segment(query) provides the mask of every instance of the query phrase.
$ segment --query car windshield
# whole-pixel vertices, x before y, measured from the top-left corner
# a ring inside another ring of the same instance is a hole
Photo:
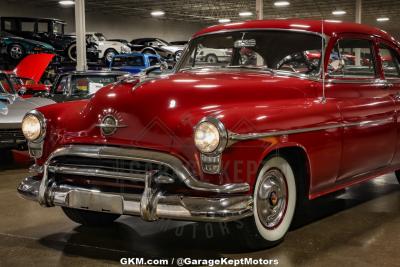
[[[115,57],[113,58],[112,67],[119,67],[128,66],[139,67],[144,66],[144,61],[143,56],[131,56],[127,57]]]
[[[0,94],[15,94],[14,88],[13,87],[11,83],[4,74],[0,74]]]
[[[71,81],[72,95],[77,96],[84,96],[91,95],[95,93],[101,88],[109,84],[117,81],[117,75],[90,75],[86,76],[76,75],[71,77]]]
[[[320,52],[322,45],[322,37],[316,34],[281,30],[248,30],[223,33],[211,34],[198,37],[189,43],[189,48],[183,57],[182,63],[178,67],[178,71],[207,68],[218,69],[233,69],[237,68],[251,70],[262,70],[277,71],[308,75],[315,75],[319,74],[320,64],[320,57],[309,56]]]
[[[54,34],[63,35],[64,33],[64,24],[56,22],[53,22],[53,32]]]
[[[162,45],[167,46],[171,46],[171,44],[170,43],[166,41],[161,39],[157,39],[158,42]]]
[[[98,39],[100,41],[106,41],[107,40],[105,36],[101,33],[96,33],[94,34]]]

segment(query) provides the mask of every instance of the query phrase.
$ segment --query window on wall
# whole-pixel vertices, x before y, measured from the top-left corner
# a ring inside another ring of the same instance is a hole
[[[345,38],[339,40],[336,44],[330,56],[329,61],[328,69],[329,75],[333,77],[354,78],[374,78],[376,74],[375,63],[373,53],[373,46],[371,41],[363,39]]]
[[[35,22],[30,22],[25,21],[21,22],[21,31],[26,32],[34,32],[35,24]]]
[[[384,44],[379,44],[379,55],[381,60],[384,73],[385,77],[388,78],[400,78],[400,70],[399,57],[397,52],[388,46]]]

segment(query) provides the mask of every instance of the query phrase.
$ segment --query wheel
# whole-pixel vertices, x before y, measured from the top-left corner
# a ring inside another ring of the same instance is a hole
[[[8,53],[9,57],[15,60],[19,60],[23,58],[25,55],[25,49],[19,44],[10,44],[8,48]]]
[[[100,212],[82,210],[65,207],[61,207],[66,216],[73,221],[79,224],[89,226],[103,226],[111,224],[121,216],[117,214],[102,213]]]
[[[119,53],[114,49],[107,49],[104,54],[104,59],[105,63],[109,64],[112,60],[113,57]]]
[[[210,55],[207,55],[205,59],[207,63],[218,63],[218,58],[217,56],[213,54],[208,54]]]
[[[396,177],[399,183],[400,183],[400,170],[399,170],[395,172]]]
[[[259,172],[255,186],[254,193],[254,216],[244,219],[244,239],[247,246],[252,249],[260,249],[274,246],[280,243],[284,238],[289,229],[296,209],[297,193],[295,175],[292,167],[286,159],[282,157],[274,155],[267,158],[264,162]]]
[[[157,54],[156,51],[155,51],[152,49],[146,49],[142,51],[142,53],[147,54],[156,55]]]
[[[182,53],[184,51],[177,51],[175,54],[175,61],[177,62],[181,59]]]
[[[69,46],[67,50],[67,55],[68,59],[72,61],[76,61],[77,59],[77,51],[76,44],[73,44]]]

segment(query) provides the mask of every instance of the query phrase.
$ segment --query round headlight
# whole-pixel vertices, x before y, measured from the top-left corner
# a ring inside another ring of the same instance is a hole
[[[218,154],[222,152],[225,148],[227,143],[227,132],[224,126],[217,118],[208,117],[204,119],[196,126],[194,134],[194,141],[196,146],[200,152],[207,154]]]
[[[22,131],[25,137],[28,141],[34,141],[40,138],[44,134],[43,127],[43,123],[38,117],[38,116],[31,114],[27,114],[29,115],[26,115],[22,122]]]

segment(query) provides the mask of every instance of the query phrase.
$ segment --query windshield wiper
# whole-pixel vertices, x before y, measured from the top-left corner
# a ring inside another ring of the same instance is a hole
[[[240,65],[232,65],[230,66],[224,66],[227,68],[236,68],[251,69],[255,69],[265,71],[267,71],[273,74],[275,74],[275,70],[272,69],[265,66],[256,66]]]

